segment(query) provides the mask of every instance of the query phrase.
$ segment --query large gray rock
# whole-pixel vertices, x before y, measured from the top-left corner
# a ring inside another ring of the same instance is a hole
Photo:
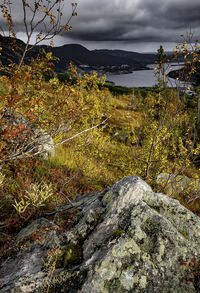
[[[45,159],[47,159],[49,157],[54,158],[55,154],[54,142],[52,137],[45,131],[41,129],[40,130],[36,129],[34,131],[31,148],[32,146],[32,152],[30,147],[29,149],[28,147],[26,151],[32,153],[32,154],[37,153],[41,154],[41,156]]]
[[[184,192],[189,194],[191,199],[199,198],[200,196],[200,178],[196,179],[194,178],[190,178],[186,176],[172,174],[166,173],[162,173],[158,175],[156,179],[156,183],[161,184],[164,188],[165,186],[165,190],[168,195],[178,194],[182,192]]]
[[[2,115],[2,122],[4,122],[3,128],[9,127],[12,129],[18,128],[16,127],[22,124],[24,128],[20,131],[19,137],[14,138],[11,143],[6,146],[6,150],[7,150],[10,157],[14,156],[18,153],[19,157],[23,153],[32,155],[37,154],[41,156],[42,158],[47,159],[49,156],[53,158],[55,154],[54,143],[53,138],[45,131],[37,126],[34,126],[29,120],[24,118],[21,114],[12,112],[7,110]]]
[[[19,248],[14,257],[10,258],[3,262],[0,272],[0,282],[3,286],[0,292],[46,292],[41,289],[50,284],[49,292],[92,293],[123,293],[127,292],[142,293],[171,293],[200,292],[200,218],[181,205],[178,201],[161,194],[154,193],[146,183],[137,177],[131,176],[123,179],[116,183],[111,189],[104,193],[94,193],[77,197],[73,203],[65,206],[59,211],[61,218],[67,213],[73,213],[73,222],[66,232],[58,230],[56,226],[45,219],[38,220],[19,233],[18,238],[18,246],[23,243],[30,246],[26,248]],[[58,248],[51,258],[47,257],[47,252],[54,248]],[[38,236],[35,242],[29,239],[35,230]],[[39,236],[44,230],[46,231],[40,240]]]

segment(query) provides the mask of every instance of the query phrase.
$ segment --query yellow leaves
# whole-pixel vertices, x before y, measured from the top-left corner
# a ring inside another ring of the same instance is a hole
[[[28,190],[26,190],[26,194],[18,203],[16,199],[13,201],[15,202],[13,205],[17,212],[20,214],[24,213],[28,207],[38,207],[36,208],[43,206],[45,202],[48,199],[53,196],[53,191],[52,186],[50,183],[49,185],[43,182],[39,184],[35,183],[33,183],[31,184]]]
[[[2,172],[2,169],[0,167],[0,186],[3,184],[5,176]]]
[[[35,183],[32,183],[29,188],[26,192],[25,198],[27,199],[28,204],[30,204],[37,207],[43,206],[45,201],[49,198],[53,196],[53,191],[52,186],[51,184],[47,184],[43,182],[39,184]]]
[[[196,148],[193,150],[193,154],[196,155],[200,155],[200,144],[198,144]]]
[[[55,20],[55,15],[54,15],[50,13],[51,14],[47,14],[50,16],[50,24],[53,24]]]
[[[0,95],[5,95],[10,94],[10,93],[12,90],[12,86],[10,82],[8,77],[4,76],[3,76],[1,77],[0,78]],[[3,99],[4,98],[0,99],[3,100]],[[5,102],[5,97],[4,100]]]
[[[13,204],[14,207],[19,214],[21,214],[25,212],[29,205],[29,204],[30,203],[26,202],[25,201],[22,197],[21,201],[17,202],[16,199],[14,200],[15,204]]]
[[[54,43],[52,39],[50,42],[51,47],[53,48],[54,47]]]
[[[24,91],[23,87],[20,86],[16,88],[17,91],[19,95],[22,95]]]
[[[65,26],[63,26],[63,30],[65,31],[69,31],[73,28],[71,26],[67,25]]]
[[[29,153],[23,152],[22,151],[22,155],[26,156],[24,157],[29,157],[31,155]]]

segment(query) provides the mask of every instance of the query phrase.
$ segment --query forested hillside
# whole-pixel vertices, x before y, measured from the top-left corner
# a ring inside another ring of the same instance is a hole
[[[147,64],[152,64],[155,60],[155,54],[143,54],[132,52],[121,51],[103,50],[89,50],[82,46],[78,44],[68,44],[58,47],[53,47],[45,45],[40,45],[34,46],[31,50],[27,52],[25,59],[26,64],[30,62],[31,58],[36,58],[39,52],[43,49],[48,52],[52,52],[53,55],[59,59],[55,62],[54,61],[56,72],[62,72],[66,71],[69,64],[71,62],[77,66],[85,70],[96,70],[116,72],[121,70],[122,72],[126,70],[131,71],[130,72],[134,70],[145,69]],[[13,62],[20,62],[20,57],[25,47],[25,43],[19,39],[15,39],[7,37],[0,36],[1,52],[1,61],[3,65],[9,65],[9,60]],[[10,49],[14,46],[14,50]],[[31,45],[28,46],[31,48]]]

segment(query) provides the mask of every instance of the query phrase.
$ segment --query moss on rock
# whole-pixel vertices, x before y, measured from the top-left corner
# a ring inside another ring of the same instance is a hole
[[[72,243],[63,248],[57,255],[57,257],[56,268],[67,267],[70,265],[76,265],[80,263],[81,263],[83,256],[83,252],[81,246],[77,244]]]

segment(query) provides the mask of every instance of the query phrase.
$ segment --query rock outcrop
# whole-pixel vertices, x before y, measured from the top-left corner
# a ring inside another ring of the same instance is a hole
[[[45,292],[49,285],[49,292],[90,293],[124,293],[128,292],[141,293],[171,293],[186,293],[200,292],[200,219],[184,207],[176,200],[170,198],[165,195],[154,193],[149,185],[136,176],[130,176],[121,180],[108,190],[101,193],[93,193],[77,197],[72,203],[65,206],[59,211],[59,217],[63,217],[67,212],[74,215],[67,231],[63,231],[57,226],[46,219],[38,219],[19,233],[17,240],[17,248],[13,249],[13,254],[1,264],[0,274],[1,292]]]

